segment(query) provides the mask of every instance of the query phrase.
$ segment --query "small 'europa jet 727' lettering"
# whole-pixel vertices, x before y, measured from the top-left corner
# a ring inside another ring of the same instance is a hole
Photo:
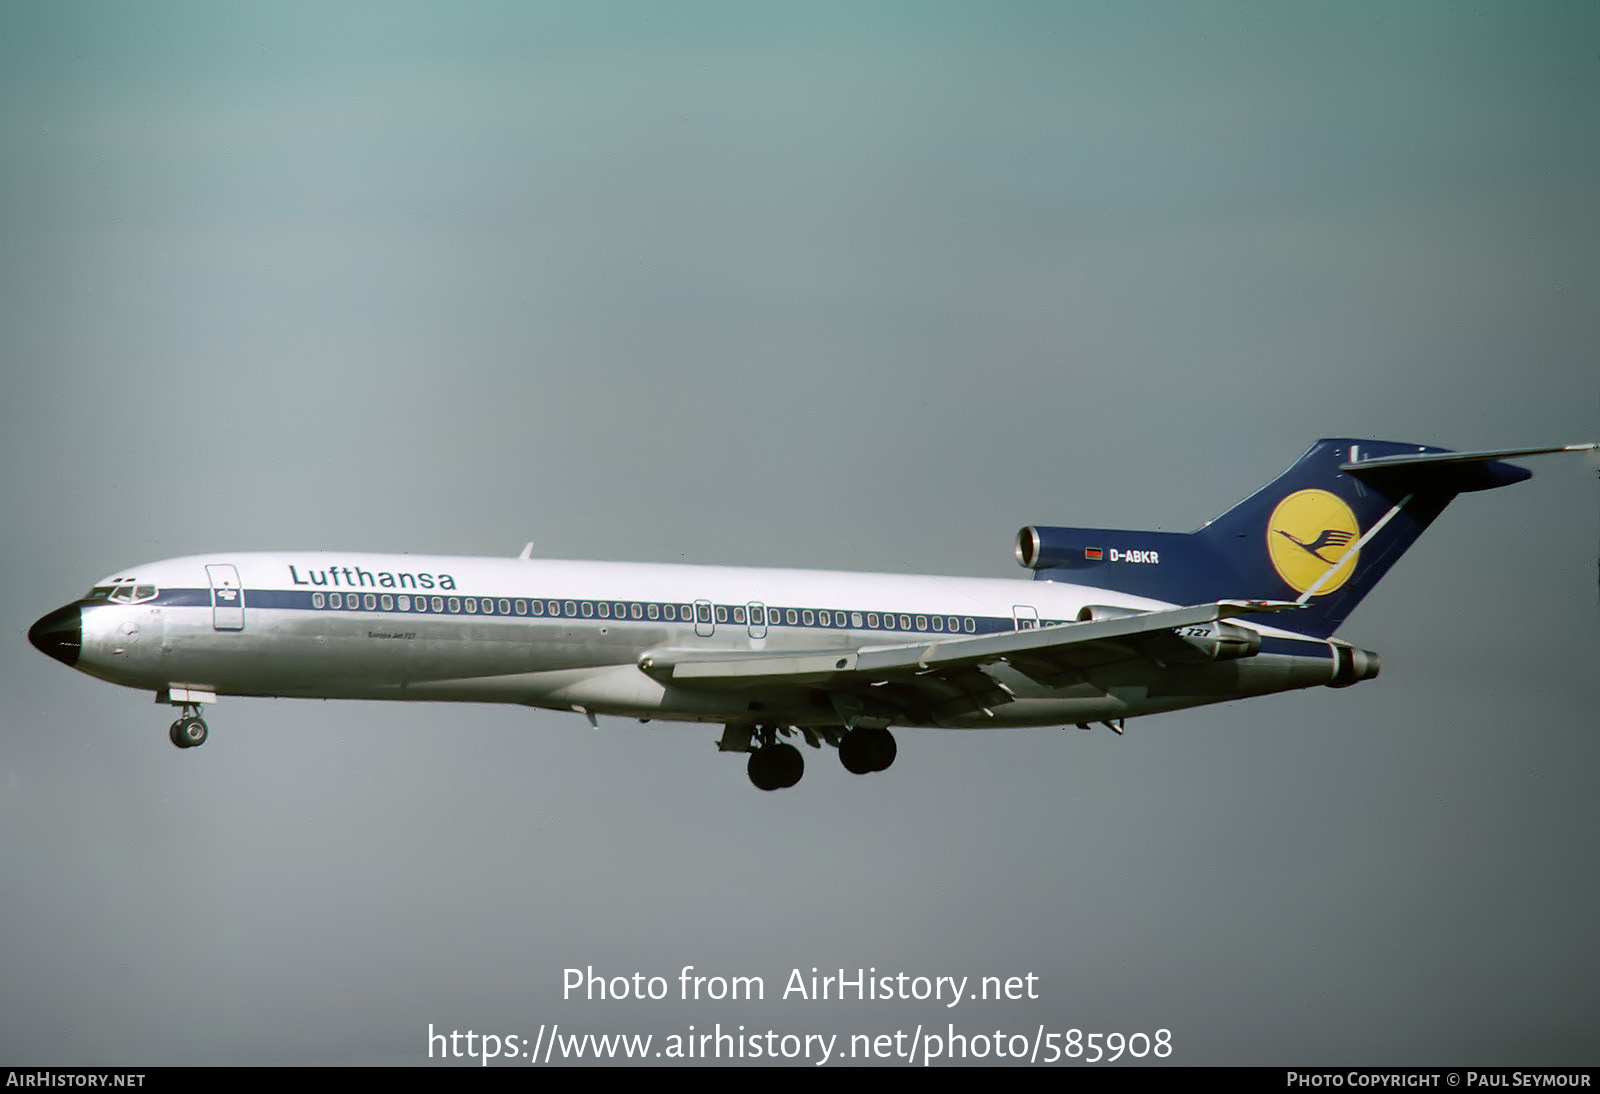
[[[209,730],[199,711],[222,695],[515,703],[582,714],[720,724],[720,749],[748,754],[749,779],[767,791],[798,782],[803,756],[785,737],[837,748],[844,768],[859,774],[885,770],[896,757],[895,727],[978,728],[1102,724],[1121,733],[1125,718],[1320,685],[1343,688],[1378,675],[1378,656],[1333,636],[1357,604],[1457,494],[1511,485],[1530,475],[1504,458],[1600,448],[1600,444],[1469,453],[1395,442],[1327,438],[1316,443],[1281,476],[1197,531],[1184,534],[1029,525],[1018,534],[1015,552],[1032,581],[632,563],[483,558],[317,552],[227,553],[165,560],[121,570],[33,624],[28,637],[39,650],[92,676],[154,694],[180,710],[168,736],[181,749],[205,743]]]

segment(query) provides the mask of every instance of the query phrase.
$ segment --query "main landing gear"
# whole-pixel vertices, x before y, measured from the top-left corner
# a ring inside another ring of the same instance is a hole
[[[765,791],[787,788],[797,784],[804,772],[804,762],[801,753],[792,744],[780,743],[765,744],[751,752],[747,766],[747,773],[752,783],[758,788]]]
[[[181,717],[172,723],[169,732],[169,738],[176,747],[183,749],[192,748],[204,744],[208,736],[208,728],[200,713],[200,708],[194,704],[183,704]]]
[[[887,729],[862,727],[847,730],[843,726],[818,727],[775,725],[729,725],[718,745],[720,751],[748,752],[747,773],[753,785],[765,792],[794,786],[804,774],[804,762],[800,749],[778,738],[793,735],[797,730],[811,747],[818,748],[824,743],[838,747],[842,765],[853,774],[864,774],[886,770],[893,762],[897,753],[896,741]]]
[[[859,775],[883,771],[892,765],[897,755],[897,745],[891,733],[883,728],[858,727],[847,732],[839,744],[839,757],[842,764],[849,772]]]

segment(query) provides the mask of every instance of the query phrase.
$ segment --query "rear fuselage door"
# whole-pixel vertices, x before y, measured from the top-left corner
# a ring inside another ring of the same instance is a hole
[[[245,604],[244,591],[236,567],[230,564],[207,564],[206,569],[211,587],[214,629],[221,631],[243,631],[245,624]]]
[[[767,633],[766,610],[762,602],[751,601],[747,605],[747,633],[751,639],[764,639]]]
[[[1015,629],[1019,631],[1023,630],[1038,629],[1040,622],[1038,613],[1035,607],[1028,605],[1014,605],[1013,610]]]

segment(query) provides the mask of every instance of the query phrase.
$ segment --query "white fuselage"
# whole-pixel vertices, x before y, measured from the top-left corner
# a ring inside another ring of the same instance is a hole
[[[724,652],[855,651],[1011,631],[1077,620],[1091,606],[1144,612],[1169,605],[1103,590],[1054,582],[703,566],[320,552],[212,554],[151,563],[109,576],[82,606],[82,648],[75,667],[111,682],[161,692],[182,688],[221,695],[504,702],[604,715],[727,723],[756,721],[818,726],[839,722],[835,708],[809,688],[700,689],[675,683],[640,668],[651,655],[691,658]],[[1252,658],[1210,664],[1172,665],[1130,654],[1053,686],[1001,665],[997,676],[1015,700],[948,718],[882,717],[881,723],[972,727],[1061,724],[1116,718],[1328,683],[1335,669],[1330,644],[1257,626],[1267,642]]]

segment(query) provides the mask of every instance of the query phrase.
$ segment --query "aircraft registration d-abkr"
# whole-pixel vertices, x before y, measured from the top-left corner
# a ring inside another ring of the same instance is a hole
[[[1186,534],[1030,525],[1019,532],[1014,553],[1033,581],[632,563],[480,558],[303,551],[212,554],[160,561],[120,571],[32,625],[28,639],[49,656],[100,679],[148,691],[181,710],[169,737],[181,749],[206,742],[201,706],[223,696],[502,702],[578,713],[721,724],[720,750],[748,753],[748,777],[763,790],[792,786],[804,772],[802,755],[785,737],[837,747],[844,768],[862,774],[886,769],[897,755],[893,727],[965,729],[1102,723],[1120,733],[1130,717],[1314,686],[1345,687],[1377,676],[1378,656],[1332,636],[1363,597],[1458,493],[1508,486],[1531,476],[1503,458],[1600,448],[1600,444],[1468,453],[1397,442],[1324,438],[1274,481],[1196,531]]]

